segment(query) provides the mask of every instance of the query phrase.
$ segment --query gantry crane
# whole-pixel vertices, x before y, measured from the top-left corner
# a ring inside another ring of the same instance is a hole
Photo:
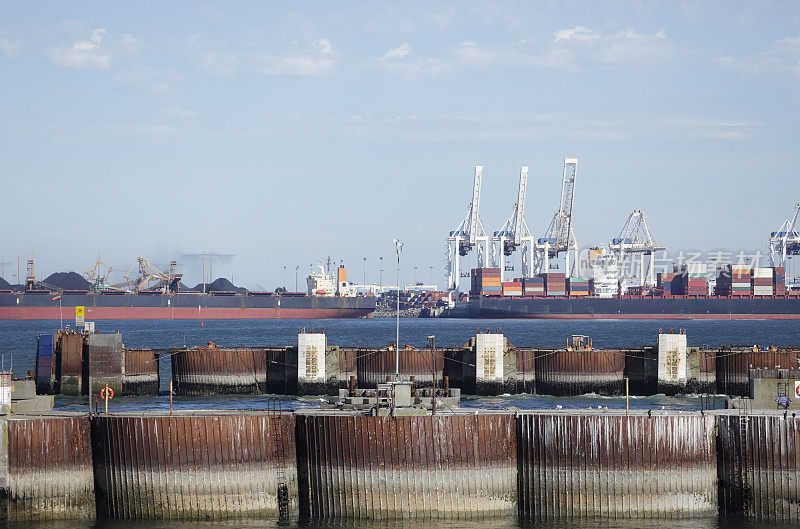
[[[617,256],[620,273],[624,269],[622,265],[626,256],[630,254],[639,254],[639,277],[642,286],[655,286],[654,269],[655,251],[667,249],[665,247],[657,243],[654,238],[647,221],[647,216],[645,212],[640,210],[634,210],[630,214],[618,237],[612,239],[610,248]],[[645,282],[644,271],[645,256],[650,256],[647,277]]]
[[[545,273],[550,270],[550,258],[557,258],[561,252],[565,252],[565,274],[571,275],[569,252],[574,251],[574,257],[573,266],[578,260],[578,244],[574,234],[572,220],[575,181],[577,173],[578,158],[568,156],[564,161],[561,196],[559,210],[556,211],[545,236],[538,239],[535,246],[536,252],[536,272]]]
[[[98,259],[82,274],[92,285],[91,287],[92,291],[98,292],[109,288],[109,283],[108,281],[113,268],[102,261],[98,252]]]
[[[776,232],[772,232],[769,238],[768,242],[770,254],[770,259],[772,266],[779,266],[786,267],[787,258],[790,256],[800,255],[800,234],[795,227],[800,211],[800,203],[795,206],[794,216],[790,219],[787,219]],[[775,254],[778,254],[778,261],[775,260]]]
[[[448,277],[447,289],[454,292],[458,292],[461,276],[469,277],[469,273],[463,274],[460,268],[460,258],[468,255],[471,250],[477,246],[476,250],[479,263],[483,262],[484,267],[489,267],[489,238],[478,216],[483,166],[477,165],[475,169],[472,199],[466,216],[460,223],[456,229],[450,232],[446,240],[446,266]]]
[[[139,257],[125,276],[126,281],[112,285],[112,289],[128,290],[132,292],[139,292],[145,290],[155,290],[160,289],[166,292],[177,292],[183,274],[177,273],[177,261],[171,261],[168,272],[163,272],[159,269],[151,264],[145,258]],[[139,277],[132,277],[133,271],[138,267]]]
[[[520,176],[517,201],[514,205],[512,214],[498,231],[495,231],[492,238],[493,254],[497,256],[496,260],[499,266],[501,281],[505,281],[505,257],[512,256],[514,251],[521,247],[522,259],[522,268],[521,273],[523,277],[531,277],[531,261],[534,250],[534,238],[528,228],[524,215],[528,170],[528,166],[522,166],[520,172]]]

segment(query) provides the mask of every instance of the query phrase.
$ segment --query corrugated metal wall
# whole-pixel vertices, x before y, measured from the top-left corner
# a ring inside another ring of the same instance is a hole
[[[714,417],[696,414],[686,415],[608,414],[572,414],[543,412],[522,414],[518,417],[519,477],[519,513],[522,520],[581,519],[596,517],[625,518],[664,518],[710,516],[717,513],[716,456],[714,446]]]
[[[800,350],[794,349],[784,349],[773,351],[754,351],[750,349],[722,349],[716,352],[716,380],[717,392],[732,396],[749,396],[749,367],[773,369],[777,367],[796,369],[800,364]]]
[[[267,355],[264,349],[256,348],[230,348],[200,347],[177,352],[171,356],[173,381],[176,394],[189,396],[221,394],[243,394],[266,393],[267,371]]]
[[[440,384],[443,376],[444,360],[442,351],[426,349],[407,348],[399,350],[399,372],[401,376],[414,376],[416,387],[433,387],[434,374]],[[358,349],[356,359],[358,388],[375,388],[378,383],[382,383],[386,381],[387,376],[394,376],[396,369],[396,351],[389,349]]]
[[[734,413],[730,415],[719,415],[718,446],[720,493],[720,513],[724,515],[743,516],[748,518],[798,523],[800,519],[800,419],[793,414],[768,416],[758,415],[740,416]]]
[[[93,519],[95,514],[94,487],[90,438],[90,426],[88,416],[73,416],[64,417],[52,416],[12,416],[7,420],[8,434],[9,489],[7,497],[2,499],[8,520],[15,521],[67,519]]]
[[[298,472],[303,506],[308,505],[306,514],[317,520],[352,519],[444,519],[449,518],[468,519],[514,514],[516,506],[516,452],[513,415],[495,415],[392,417],[310,415],[298,415],[298,439],[302,452],[298,454]]]
[[[277,488],[278,478],[276,426],[281,432],[285,457],[284,473],[288,486],[291,512],[298,511],[294,425],[294,417],[288,414],[278,417],[266,414],[238,412],[234,414],[217,413],[211,414],[144,416],[128,415],[99,416],[93,420],[92,437],[97,495],[98,515],[105,518],[147,520],[191,519],[198,520],[248,516],[277,517]]]
[[[624,395],[625,389],[624,379],[625,355],[621,350],[601,350],[581,351],[561,349],[551,351],[541,350],[537,351],[535,363],[536,389],[537,394],[558,395],[580,395],[588,393],[597,393],[601,395]]]

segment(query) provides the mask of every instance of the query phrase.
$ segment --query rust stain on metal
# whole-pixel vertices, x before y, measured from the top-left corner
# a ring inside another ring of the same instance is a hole
[[[522,520],[581,519],[597,517],[616,518],[678,518],[716,515],[717,510],[716,455],[714,447],[714,417],[697,414],[676,415],[618,414],[537,413],[521,414],[517,420],[519,475],[519,515]]]
[[[516,507],[516,451],[513,415],[464,415],[396,417],[339,416],[309,414],[298,416],[298,441],[304,448],[298,468],[301,496],[308,499],[307,515],[317,520],[352,519],[472,519],[513,514]]]
[[[599,349],[591,350],[537,350],[535,361],[536,393],[554,395],[579,395],[589,393],[597,393],[603,395],[621,395],[625,393],[624,385],[625,355],[623,351]]]
[[[716,378],[717,392],[732,396],[749,396],[749,368],[763,368],[774,369],[778,367],[789,369],[797,369],[800,364],[800,349],[790,348],[785,348],[773,350],[761,350],[755,351],[751,348],[724,348],[716,351]]]
[[[417,387],[433,387],[434,372],[437,380],[441,381],[443,375],[444,359],[440,351],[434,351],[430,349],[406,348],[401,348],[399,352],[399,372],[402,377],[414,376]],[[360,388],[375,388],[377,384],[385,382],[387,376],[394,376],[396,369],[396,353],[394,349],[358,349],[356,359],[358,384]]]
[[[97,488],[98,515],[105,518],[138,520],[213,519],[249,516],[277,518],[277,447],[274,441],[272,421],[278,421],[284,443],[284,474],[288,482],[290,510],[295,513],[298,509],[295,463],[294,416],[238,412],[229,414],[219,412],[212,414],[201,413],[169,416],[114,415],[97,417],[92,423],[95,481]]]
[[[8,437],[9,487],[7,495],[2,501],[5,505],[5,512],[9,521],[50,520],[63,519],[93,519],[95,514],[94,487],[89,419],[85,416],[15,416],[7,419]]]
[[[745,516],[749,519],[797,523],[800,519],[800,440],[800,419],[789,415],[740,415],[734,414],[719,414],[718,435],[720,497],[720,515]]]

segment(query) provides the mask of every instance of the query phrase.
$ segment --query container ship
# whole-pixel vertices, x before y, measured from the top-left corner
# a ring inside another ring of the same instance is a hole
[[[442,313],[446,317],[483,318],[587,319],[800,319],[800,290],[786,288],[785,267],[760,268],[743,265],[727,265],[709,274],[705,264],[684,264],[671,273],[659,273],[656,287],[628,287],[623,295],[613,263],[594,273],[594,278],[566,277],[564,273],[545,273],[529,278],[517,278],[511,281],[501,281],[500,268],[478,268],[471,271],[472,284],[468,298]]]
[[[345,268],[341,266],[332,273],[321,267],[319,272],[308,275],[308,292],[252,292],[216,291],[205,293],[201,291],[181,291],[179,287],[181,274],[164,273],[157,287],[128,291],[96,283],[91,290],[72,290],[43,288],[29,272],[25,287],[16,292],[10,289],[0,291],[0,320],[28,320],[72,318],[76,307],[84,307],[85,321],[116,319],[156,320],[179,319],[209,320],[218,319],[295,319],[356,318],[365,317],[375,310],[376,302],[373,296],[358,295],[347,280]]]

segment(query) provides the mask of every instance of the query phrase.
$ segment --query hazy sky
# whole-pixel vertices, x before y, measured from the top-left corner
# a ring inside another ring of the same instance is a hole
[[[618,233],[631,209],[646,210],[658,239],[671,249],[760,249],[800,199],[800,8],[796,2],[419,2],[136,2],[0,2],[0,192],[2,196],[0,250],[9,281],[15,279],[17,254],[35,253],[45,272],[86,269],[101,250],[104,260],[126,272],[139,254],[159,265],[178,257],[192,285],[200,280],[198,252],[204,247],[221,253],[213,271],[252,288],[274,288],[282,283],[285,265],[290,290],[299,264],[301,281],[311,264],[328,255],[347,264],[352,278],[362,280],[362,258],[367,256],[367,280],[378,281],[378,256],[384,256],[384,282],[393,275],[393,237],[405,240],[403,279],[429,279],[431,265],[440,284],[444,268],[444,239],[467,212],[474,164],[485,165],[481,217],[486,230],[495,231],[511,213],[521,163],[530,165],[527,221],[536,235],[544,231],[559,201],[562,157],[579,156],[574,227],[581,246],[601,244]]]

